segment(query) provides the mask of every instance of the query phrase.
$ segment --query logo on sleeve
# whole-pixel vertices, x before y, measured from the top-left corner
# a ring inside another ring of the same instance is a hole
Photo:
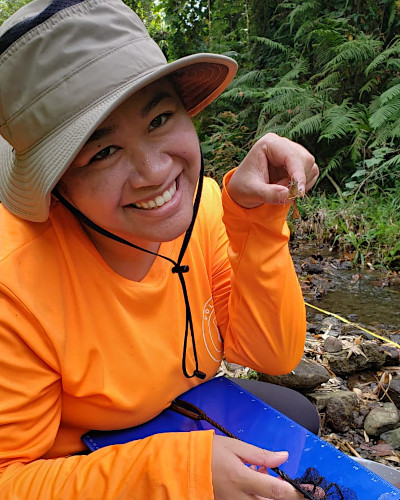
[[[211,296],[204,306],[203,310],[203,314],[202,329],[204,342],[208,353],[215,362],[220,363],[223,351],[223,345],[222,339],[220,335],[216,320],[214,307]]]

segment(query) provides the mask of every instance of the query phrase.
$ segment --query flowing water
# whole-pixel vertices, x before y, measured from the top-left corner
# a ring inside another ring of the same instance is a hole
[[[322,287],[325,279],[327,290],[316,298],[316,294],[304,292],[306,302],[360,324],[367,328],[381,329],[390,333],[397,333],[396,343],[400,337],[400,276],[393,286],[381,286],[387,284],[386,273],[366,268],[361,270],[354,269],[342,269],[337,267],[338,262],[327,249],[317,248],[300,243],[297,249],[292,250],[293,259],[297,265],[301,265],[312,256],[320,262],[324,271],[313,278],[321,280]],[[309,321],[313,321],[317,314],[322,314],[307,306],[307,316]]]

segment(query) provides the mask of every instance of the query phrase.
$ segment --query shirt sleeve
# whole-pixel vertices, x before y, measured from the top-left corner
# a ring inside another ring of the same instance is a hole
[[[225,176],[222,197],[224,214],[223,219],[229,240],[228,253],[231,267],[230,286],[230,294],[227,303],[227,311],[228,321],[222,332],[226,359],[272,375],[288,373],[297,366],[303,353],[306,330],[305,306],[301,290],[290,254],[288,244],[290,234],[286,221],[289,205],[264,205],[250,209],[239,206],[231,199],[226,189],[233,170]],[[220,318],[225,314],[220,311]]]
[[[100,498],[104,500],[146,499],[163,500],[174,498],[193,500],[208,500],[213,498],[211,472],[212,431],[161,434],[122,445],[113,445],[89,454],[47,459],[41,458],[51,446],[57,434],[61,416],[61,379],[56,357],[37,323],[17,300],[0,290],[0,349],[1,354],[0,389],[0,499],[5,500],[27,500],[35,499],[58,500],[86,500],[90,498]],[[24,332],[23,337],[17,333]]]

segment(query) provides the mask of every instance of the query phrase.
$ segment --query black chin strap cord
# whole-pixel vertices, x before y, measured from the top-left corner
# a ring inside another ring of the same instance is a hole
[[[53,195],[75,216],[88,227],[101,234],[115,241],[164,259],[173,264],[172,273],[177,274],[179,278],[185,303],[186,315],[184,341],[182,359],[182,370],[186,378],[191,378],[196,377],[202,379],[206,377],[205,373],[199,370],[197,352],[191,311],[184,274],[189,271],[189,266],[181,264],[191,236],[199,208],[203,184],[204,168],[204,161],[202,153],[201,156],[201,165],[199,178],[193,208],[193,215],[189,226],[185,234],[177,262],[170,258],[143,248],[132,243],[108,231],[95,223],[81,212],[68,201],[54,188]],[[195,369],[192,374],[188,374],[186,366],[187,347],[189,331],[190,335],[195,363]]]

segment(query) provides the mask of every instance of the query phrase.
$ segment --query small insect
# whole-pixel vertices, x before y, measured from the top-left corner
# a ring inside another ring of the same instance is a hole
[[[293,200],[292,203],[293,208],[292,213],[293,220],[294,219],[298,219],[301,217],[297,207],[297,198],[303,196],[303,191],[299,189],[297,179],[293,178],[290,182],[288,186],[289,191],[289,195],[288,199]]]

